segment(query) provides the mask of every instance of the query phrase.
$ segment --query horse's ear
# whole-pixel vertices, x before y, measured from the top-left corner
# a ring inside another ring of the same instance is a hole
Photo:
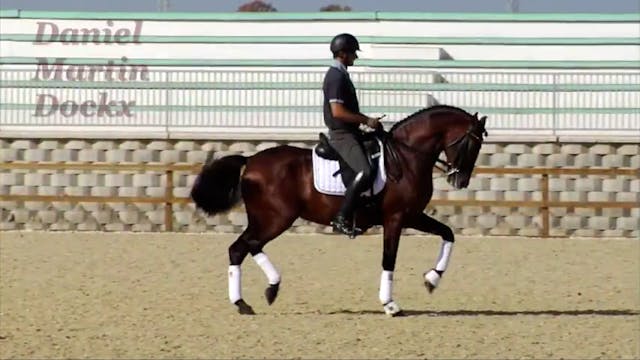
[[[211,162],[215,160],[215,151],[211,151],[207,156],[207,157],[204,163],[205,166],[209,165]]]
[[[478,117],[478,112],[477,112],[473,115],[473,119],[474,117],[477,121]]]
[[[480,124],[482,129],[485,136],[488,136],[488,132],[486,130],[486,125],[485,127],[487,116],[483,116],[479,121]]]

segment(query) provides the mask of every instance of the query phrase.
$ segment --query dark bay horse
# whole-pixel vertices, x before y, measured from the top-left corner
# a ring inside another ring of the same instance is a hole
[[[376,206],[359,209],[355,216],[356,225],[364,230],[376,225],[383,225],[382,275],[380,279],[379,298],[387,315],[395,316],[404,314],[392,297],[392,280],[402,228],[411,228],[440,236],[442,240],[440,252],[435,267],[423,273],[425,285],[430,292],[436,288],[446,269],[454,241],[452,229],[422,212],[431,199],[433,188],[432,172],[437,161],[446,165],[447,181],[457,189],[467,188],[486,132],[485,127],[486,117],[479,118],[457,107],[438,105],[419,111],[396,123],[388,132],[378,130],[383,144],[384,157],[388,180],[383,190],[378,194]],[[249,225],[229,248],[229,298],[241,314],[254,314],[253,310],[241,297],[241,264],[249,253],[265,274],[269,282],[265,295],[269,305],[276,299],[280,283],[280,275],[263,250],[264,246],[289,228],[298,217],[320,224],[328,225],[341,204],[342,197],[322,194],[314,188],[311,150],[283,145],[261,151],[249,157],[232,155],[206,162],[197,178],[191,191],[191,196],[197,207],[210,215],[226,212],[243,200]],[[439,160],[439,156],[444,150],[446,161]]]

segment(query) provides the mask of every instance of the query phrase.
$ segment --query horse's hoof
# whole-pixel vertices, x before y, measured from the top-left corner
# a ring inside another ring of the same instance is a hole
[[[424,276],[424,284],[430,294],[434,291],[438,284],[440,280],[441,276],[435,269],[431,269],[430,271],[424,273],[423,278]]]
[[[244,315],[253,315],[257,314],[255,312],[250,305],[249,305],[243,300],[241,299],[237,301],[236,300],[235,304],[237,307],[238,313]]]
[[[400,307],[393,301],[391,301],[382,306],[383,307],[386,315],[393,317],[405,316],[404,312],[400,309]]]
[[[265,291],[265,296],[268,303],[270,305],[274,302],[277,297],[279,289],[279,283],[275,284],[271,284]]]
[[[430,294],[435,290],[435,286],[430,283],[429,281],[426,281],[424,282],[425,286]]]

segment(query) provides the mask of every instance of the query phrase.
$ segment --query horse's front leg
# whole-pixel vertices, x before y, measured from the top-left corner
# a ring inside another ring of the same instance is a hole
[[[383,223],[384,234],[383,245],[383,255],[382,264],[383,270],[381,275],[379,293],[379,298],[387,315],[394,316],[403,316],[404,314],[392,297],[393,275],[402,227],[402,215],[398,214],[385,219]]]
[[[437,287],[443,275],[447,268],[451,254],[454,242],[454,235],[450,227],[430,217],[423,213],[421,213],[413,219],[408,225],[408,227],[421,231],[433,234],[438,235],[443,239],[440,251],[435,267],[423,273],[425,285],[430,294]]]

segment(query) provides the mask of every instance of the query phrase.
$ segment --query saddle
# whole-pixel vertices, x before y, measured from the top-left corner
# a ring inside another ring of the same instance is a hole
[[[335,149],[331,146],[327,137],[324,133],[319,133],[319,142],[315,149],[316,154],[320,157],[325,159],[339,162],[339,170],[333,174],[334,177],[341,173],[342,176],[342,181],[346,188],[352,182],[355,177],[355,172],[344,160]],[[369,163],[372,173],[372,178],[375,178],[379,170],[378,159],[381,155],[380,145],[376,136],[372,131],[371,133],[363,133],[357,140],[362,146],[366,157]],[[370,187],[371,194],[373,195],[373,183]]]

